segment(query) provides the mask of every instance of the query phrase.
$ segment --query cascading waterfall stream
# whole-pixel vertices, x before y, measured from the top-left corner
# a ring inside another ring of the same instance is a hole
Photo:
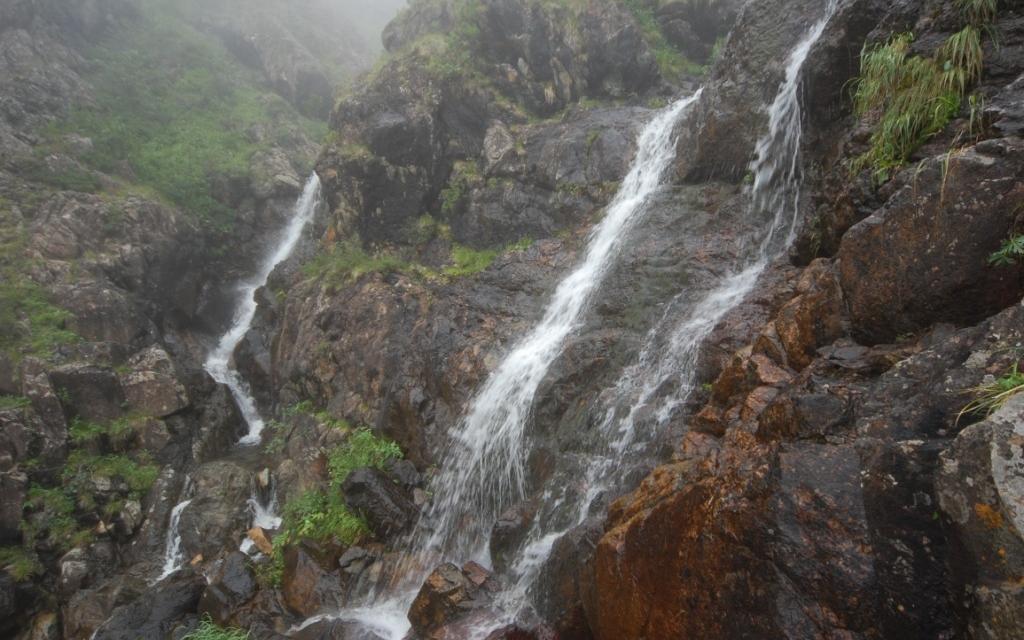
[[[183,512],[192,502],[191,493],[191,479],[187,476],[181,494],[185,499],[180,502],[173,508],[169,517],[168,528],[165,546],[164,561],[161,574],[153,582],[158,582],[172,574],[184,565],[185,560],[180,527],[181,516]]]
[[[255,292],[265,285],[274,269],[292,254],[305,228],[312,220],[320,203],[321,187],[319,178],[315,172],[309,178],[294,208],[292,216],[270,255],[264,260],[256,274],[239,285],[240,302],[235,311],[232,324],[204,363],[204,367],[213,379],[229,388],[242,414],[248,429],[240,444],[251,445],[259,442],[264,425],[249,387],[232,363],[234,351],[251,327],[257,308]],[[169,518],[163,569],[158,581],[172,574],[183,565],[185,560],[181,542],[180,525],[181,515],[191,502],[189,483],[188,479],[182,494],[185,499],[175,506]],[[268,497],[262,498],[254,483],[253,496],[248,500],[253,517],[253,526],[274,530],[281,525],[276,513],[277,505],[276,496],[271,484]],[[251,543],[248,539],[242,544],[246,552]]]
[[[320,202],[321,186],[318,175],[314,172],[306,182],[304,189],[294,208],[293,215],[273,251],[263,262],[254,277],[239,284],[239,304],[235,311],[232,324],[205,361],[204,367],[213,379],[229,388],[248,426],[248,433],[241,439],[240,444],[250,445],[258,443],[264,426],[264,421],[260,415],[248,384],[240,375],[232,362],[235,349],[251,328],[257,308],[255,292],[265,285],[274,269],[290,256],[298,242],[304,229],[313,218]]]
[[[608,407],[601,428],[606,449],[585,459],[585,496],[575,504],[575,516],[568,525],[552,531],[537,518],[512,570],[514,585],[503,593],[498,606],[506,613],[503,623],[518,617],[528,605],[530,589],[557,539],[585,521],[591,504],[601,494],[621,484],[623,461],[631,447],[660,431],[692,393],[701,346],[721,319],[748,296],[771,262],[792,244],[799,215],[802,168],[800,149],[802,138],[802,110],[799,98],[801,73],[812,47],[819,40],[837,8],[838,0],[829,0],[823,15],[793,50],[788,59],[785,78],[769,111],[769,131],[758,141],[755,158],[750,168],[755,177],[751,193],[750,215],[767,222],[752,256],[689,309],[681,309],[677,299],[670,302],[660,321],[647,334],[636,363],[625,370],[616,386],[603,395],[603,404]],[[564,493],[549,492],[544,501],[567,501]],[[651,424],[640,430],[641,416],[652,416]],[[666,384],[674,385],[674,392],[663,396]]]
[[[408,558],[419,566],[406,567],[407,579],[380,600],[327,617],[359,621],[368,631],[396,640],[403,637],[410,627],[405,614],[431,565],[423,566],[423,560],[438,555],[460,561],[474,558],[488,565],[487,548],[489,528],[504,508],[525,496],[524,462],[528,451],[523,432],[538,388],[550,366],[562,351],[567,337],[578,328],[592,298],[632,230],[644,216],[650,197],[659,190],[675,157],[676,146],[673,131],[682,113],[700,97],[700,91],[659,112],[640,134],[636,159],[600,223],[591,233],[583,260],[558,286],[540,323],[511,350],[474,398],[469,410],[454,432],[450,449],[433,486],[436,499],[413,533]]]
[[[657,188],[675,153],[670,132],[677,117],[698,95],[676,104],[658,116],[643,132],[634,166],[600,226],[594,230],[584,262],[560,284],[541,323],[509,353],[478,394],[455,433],[452,446],[434,486],[436,500],[415,531],[409,553],[413,567],[399,585],[381,597],[338,614],[310,619],[339,618],[360,623],[366,631],[391,640],[403,638],[410,625],[404,617],[426,573],[437,559],[488,561],[488,530],[503,508],[524,497],[524,460],[527,453],[524,431],[536,390],[570,333],[578,328],[581,316],[629,231],[641,217],[646,200]],[[646,337],[636,363],[626,369],[617,385],[601,396],[605,409],[599,450],[580,454],[585,481],[581,496],[564,487],[552,488],[541,497],[542,512],[567,511],[570,516],[546,520],[538,516],[511,569],[512,583],[496,602],[496,617],[477,628],[473,637],[484,637],[495,628],[526,615],[532,588],[557,539],[585,520],[595,498],[621,484],[625,457],[667,423],[692,392],[700,346],[723,317],[745,299],[769,265],[793,242],[798,217],[801,182],[802,111],[799,99],[801,73],[811,49],[820,38],[836,10],[837,0],[829,0],[819,21],[815,23],[790,54],[783,83],[769,111],[769,130],[757,144],[750,209],[751,218],[765,221],[747,256],[714,287],[687,308],[682,294],[668,303],[665,313]]]

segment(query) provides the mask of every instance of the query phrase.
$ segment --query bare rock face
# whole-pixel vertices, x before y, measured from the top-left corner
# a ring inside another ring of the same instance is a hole
[[[152,587],[140,598],[131,603],[117,608],[106,622],[91,636],[97,640],[136,640],[140,637],[151,638],[161,638],[169,636],[175,628],[183,624],[193,616],[205,585],[205,578],[188,570],[181,571]]]
[[[454,564],[446,563],[434,570],[426,580],[410,609],[408,615],[414,632],[421,637],[430,639],[452,637],[448,633],[468,616],[487,605],[498,586],[488,572],[475,563],[470,562],[461,569]]]
[[[221,550],[237,546],[244,537],[250,518],[247,503],[251,490],[251,472],[240,465],[229,461],[218,461],[205,464],[193,474],[195,498],[181,513],[180,528],[183,548],[189,561],[198,554],[207,559],[214,559]]]
[[[165,350],[157,346],[153,346],[133,356],[127,364],[131,371],[123,375],[121,382],[127,402],[133,410],[152,417],[165,417],[175,413],[189,406],[190,402],[185,386],[179,381],[173,362]]]
[[[855,333],[871,342],[884,342],[937,321],[971,324],[1016,302],[1022,294],[1021,267],[993,267],[987,259],[1012,232],[1024,200],[1024,143],[1018,138],[989,140],[949,156],[947,165],[942,158],[931,159],[889,198],[884,206],[845,234],[839,253],[840,279],[851,313]]]
[[[975,638],[1008,639],[1019,633],[1020,621],[1024,619],[1024,594],[1020,589],[1019,578],[1024,572],[1024,513],[1020,510],[1024,500],[1024,397],[1016,396],[989,418],[962,431],[951,447],[942,454],[936,483],[939,505],[952,526],[956,552],[952,559],[953,571],[971,579],[973,583],[963,595],[970,604],[966,614],[968,635]]]
[[[228,623],[234,610],[238,609],[255,594],[257,586],[256,580],[250,567],[248,557],[238,551],[229,554],[223,559],[215,576],[206,588],[198,605],[200,614],[208,614],[216,622],[223,625]]]

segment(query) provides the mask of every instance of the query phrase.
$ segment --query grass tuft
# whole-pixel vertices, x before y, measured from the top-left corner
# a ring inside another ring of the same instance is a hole
[[[1010,371],[992,382],[975,387],[967,391],[976,397],[964,407],[957,416],[957,425],[965,415],[973,415],[987,418],[1004,406],[1011,398],[1024,391],[1024,372],[1018,371],[1018,364],[1015,363]]]
[[[182,640],[248,640],[249,633],[237,628],[224,628],[216,625],[207,614],[200,622],[199,627],[193,631],[183,636]]]

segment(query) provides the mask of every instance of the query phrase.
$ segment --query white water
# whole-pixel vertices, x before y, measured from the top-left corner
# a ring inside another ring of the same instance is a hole
[[[551,364],[559,356],[569,335],[579,327],[584,311],[635,225],[643,218],[650,198],[661,186],[675,155],[674,127],[681,114],[700,97],[700,91],[658,113],[641,133],[633,165],[599,225],[591,233],[583,260],[558,286],[540,323],[512,349],[475,397],[466,416],[456,428],[439,477],[434,482],[435,501],[414,532],[409,557],[421,566],[408,569],[409,577],[386,598],[327,617],[358,622],[377,635],[394,640],[403,639],[410,626],[405,615],[425,576],[437,564],[430,560],[436,555],[460,563],[471,558],[490,565],[487,548],[489,529],[502,510],[525,496],[524,466],[528,448],[523,435],[537,389]],[[323,619],[325,615],[305,622],[303,627]]]
[[[537,387],[578,322],[631,227],[638,221],[647,197],[656,189],[673,155],[672,124],[694,97],[662,113],[644,131],[635,165],[601,225],[595,230],[584,263],[561,283],[541,323],[510,352],[473,401],[469,413],[456,430],[454,441],[434,487],[437,497],[430,513],[419,524],[410,556],[426,566],[410,571],[412,577],[375,602],[337,614],[309,620],[306,625],[326,617],[353,620],[384,639],[400,640],[410,628],[405,614],[433,560],[450,559],[458,563],[472,558],[488,564],[487,532],[503,508],[524,497],[525,427]],[[696,303],[683,309],[683,293],[671,302],[646,339],[637,361],[601,399],[608,408],[601,426],[604,448],[581,456],[585,478],[581,497],[565,487],[550,488],[540,499],[547,513],[567,510],[575,517],[555,519],[563,526],[555,527],[537,518],[511,572],[512,585],[500,595],[494,625],[477,630],[478,637],[525,614],[535,580],[559,538],[585,520],[593,499],[620,484],[624,457],[667,423],[692,391],[700,346],[723,317],[746,298],[770,263],[793,242],[798,217],[801,168],[802,111],[799,100],[800,76],[809,52],[821,36],[836,7],[836,0],[829,0],[823,16],[797,45],[789,57],[784,81],[769,112],[769,131],[757,144],[750,215],[765,222],[747,258]]]
[[[154,582],[159,582],[173,573],[183,566],[185,561],[180,530],[181,513],[191,504],[191,499],[187,499],[174,506],[169,519],[167,540],[165,547],[163,571]]]
[[[248,384],[239,374],[232,362],[234,351],[251,327],[257,308],[255,294],[258,289],[264,286],[275,268],[290,256],[299,240],[304,229],[314,216],[320,202],[320,180],[314,172],[306,182],[304,189],[294,208],[293,215],[274,250],[264,261],[255,275],[239,285],[240,302],[235,311],[232,324],[206,360],[204,368],[217,382],[226,385],[230,390],[248,426],[248,433],[241,439],[240,444],[255,444],[259,442],[264,425]]]
[[[499,595],[498,608],[502,614],[491,628],[517,620],[530,608],[530,591],[558,539],[586,520],[591,504],[601,494],[621,484],[624,458],[663,428],[692,393],[701,346],[719,322],[751,293],[769,264],[793,243],[799,213],[799,197],[802,180],[800,146],[802,139],[802,111],[799,98],[801,72],[809,54],[835,12],[837,1],[829,0],[824,15],[795,47],[788,59],[785,78],[769,111],[769,132],[758,141],[756,157],[750,168],[755,177],[751,193],[750,214],[756,219],[766,219],[762,234],[752,255],[688,310],[680,308],[683,293],[669,304],[663,317],[649,332],[636,363],[625,370],[617,385],[601,398],[608,408],[601,426],[605,451],[583,457],[585,477],[582,499],[574,497],[565,486],[547,491],[541,502],[549,514],[571,504],[575,517],[555,519],[561,525],[555,529],[538,516],[511,572],[512,585]],[[665,387],[674,391],[665,395]]]
[[[275,482],[273,476],[269,474],[269,484],[266,488],[266,499],[261,494],[260,483],[257,477],[253,478],[251,494],[247,502],[250,511],[251,519],[250,529],[255,527],[268,531],[275,531],[281,527],[282,519],[279,513],[279,506]],[[240,551],[247,554],[255,554],[257,550],[252,540],[246,535],[240,546]]]

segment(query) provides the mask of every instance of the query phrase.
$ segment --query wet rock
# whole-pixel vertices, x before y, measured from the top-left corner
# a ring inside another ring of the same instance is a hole
[[[361,640],[365,635],[365,630],[361,624],[340,620],[333,620],[327,619],[313,622],[289,636],[297,640]]]
[[[255,595],[257,587],[255,577],[249,566],[248,556],[239,552],[232,552],[225,557],[207,586],[198,605],[200,614],[209,616],[217,623],[223,625],[228,623],[234,611]]]
[[[324,557],[307,543],[289,547],[285,552],[281,592],[287,606],[297,614],[307,618],[317,614],[341,607],[344,603],[346,592],[337,565],[336,557]]]
[[[12,619],[17,610],[16,591],[16,585],[12,577],[5,571],[0,573],[0,619],[5,620]],[[5,623],[0,628],[6,627]]]
[[[946,166],[944,158],[933,158],[906,176],[907,183],[898,188],[882,208],[847,231],[839,250],[840,280],[850,311],[855,333],[872,342],[887,342],[904,333],[911,333],[935,322],[945,321],[969,325],[1020,300],[1022,289],[1022,270],[1020,266],[994,267],[987,260],[1010,234],[1024,200],[1021,177],[1024,173],[1024,142],[1011,138],[983,142],[951,155]]]
[[[364,517],[370,528],[378,538],[385,539],[399,534],[413,524],[418,511],[409,493],[382,471],[375,468],[362,468],[352,472],[345,481],[342,490],[349,507]]]
[[[149,638],[164,638],[187,617],[193,616],[206,584],[205,579],[189,570],[182,570],[147,590],[142,596],[133,602],[116,608],[108,620],[100,626],[92,637],[96,640],[136,640],[140,637]]]
[[[52,612],[43,612],[36,615],[32,620],[28,631],[20,640],[61,640],[62,636],[59,619],[57,614]]]
[[[267,531],[259,527],[253,527],[247,531],[247,536],[261,553],[269,556],[273,551],[273,545],[267,534]]]
[[[495,583],[486,571],[474,563],[469,563],[462,569],[451,563],[447,563],[436,568],[426,580],[409,610],[408,617],[415,632],[424,637],[433,638],[447,625],[451,625],[464,618],[475,610],[485,606],[491,599],[490,593],[496,589]]]
[[[528,533],[536,513],[535,505],[524,503],[509,508],[501,515],[492,527],[489,546],[492,559],[496,570],[503,573],[507,570]]]
[[[1019,577],[1024,571],[1024,513],[1020,510],[1024,497],[1024,398],[1017,396],[986,420],[965,429],[942,455],[936,482],[939,505],[954,531],[958,552],[953,557],[953,570],[970,581],[962,604],[970,638],[1011,638],[1019,633],[1019,621],[1024,619],[1024,597],[1019,584]]]
[[[124,390],[124,396],[132,410],[148,416],[160,418],[168,416],[189,406],[190,402],[187,391],[177,376],[173,362],[165,350],[157,346],[153,346],[133,356],[127,364],[132,370],[121,377],[121,385]]]
[[[833,342],[842,335],[842,295],[838,281],[831,265],[824,261],[814,262],[802,275],[797,285],[798,296],[786,304],[780,311],[773,324],[777,337],[785,351],[787,364],[798,370],[807,366],[813,360],[819,347]]]
[[[206,558],[215,558],[222,549],[235,547],[244,535],[249,523],[247,500],[250,494],[251,474],[247,469],[231,461],[219,461],[204,464],[192,476],[194,497],[189,505],[182,511],[179,528],[186,557],[190,558],[200,555]]]
[[[543,620],[548,622],[552,636],[563,640],[587,640],[593,637],[584,608],[584,591],[588,582],[583,578],[592,562],[595,549],[604,532],[604,521],[599,518],[590,518],[584,523],[574,528],[556,541],[536,580],[534,600],[537,604],[537,610]],[[537,633],[538,639],[545,636],[541,633]]]

